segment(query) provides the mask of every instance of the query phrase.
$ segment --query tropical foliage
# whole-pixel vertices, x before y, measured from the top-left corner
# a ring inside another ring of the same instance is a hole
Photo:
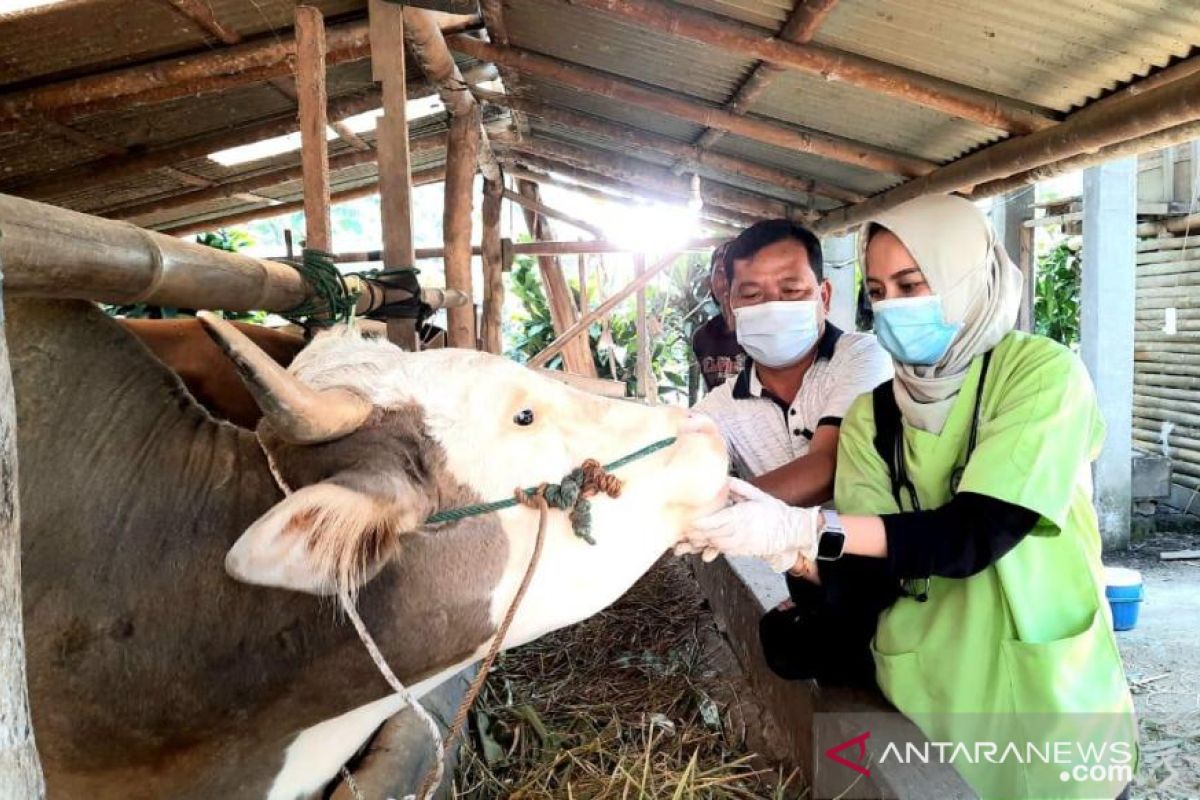
[[[1081,265],[1080,248],[1077,240],[1064,240],[1038,259],[1035,287],[1034,320],[1034,331],[1074,348],[1078,346],[1080,327],[1079,315],[1080,307]]]
[[[665,286],[652,284],[646,288],[647,330],[652,342],[650,357],[659,395],[665,399],[679,400],[694,399],[699,376],[691,368],[690,340],[693,330],[715,313],[715,307],[707,297],[707,259],[698,253],[679,258],[666,272]],[[509,356],[522,362],[531,358],[555,339],[549,304],[533,257],[518,257],[508,279],[508,291],[520,304],[509,320],[505,331]],[[597,375],[626,383],[628,394],[636,394],[638,369],[637,356],[636,307],[633,299],[617,307],[606,320],[592,324],[588,334]],[[600,301],[598,280],[588,282],[589,307]],[[570,284],[576,303],[579,297],[579,284],[574,280]],[[555,357],[548,366],[559,367],[562,357]]]

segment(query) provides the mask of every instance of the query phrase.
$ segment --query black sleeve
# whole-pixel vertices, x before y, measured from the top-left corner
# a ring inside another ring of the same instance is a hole
[[[1023,507],[981,494],[962,492],[937,510],[882,515],[888,550],[887,560],[892,574],[898,579],[918,579],[932,576],[964,578],[978,573],[1013,549],[1037,523],[1040,514]]]

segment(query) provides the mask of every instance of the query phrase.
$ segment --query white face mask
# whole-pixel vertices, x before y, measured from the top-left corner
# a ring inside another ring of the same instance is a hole
[[[737,341],[755,362],[771,368],[781,368],[800,362],[818,340],[818,303],[814,300],[799,301],[775,301],[734,309]]]

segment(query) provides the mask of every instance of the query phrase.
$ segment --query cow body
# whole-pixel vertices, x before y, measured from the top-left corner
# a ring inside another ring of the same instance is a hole
[[[356,599],[365,621],[401,680],[431,687],[485,650],[529,560],[538,514],[521,507],[416,534],[395,520],[422,519],[433,511],[505,496],[515,486],[555,480],[580,460],[571,438],[605,461],[679,429],[680,419],[664,414],[620,422],[624,408],[588,407],[598,401],[489,357],[453,350],[422,356],[406,372],[380,374],[363,350],[320,340],[302,370],[313,384],[334,381],[357,365],[375,376],[369,387],[375,409],[359,431],[333,442],[302,448],[262,436],[288,486],[298,491],[285,498],[254,433],[215,421],[195,403],[179,381],[123,330],[86,303],[13,301],[7,311],[18,411],[26,645],[35,732],[51,797],[143,798],[296,797],[319,789],[328,777],[300,769],[315,751],[350,756],[362,740],[327,745],[298,733],[368,704],[384,710],[360,725],[364,739],[393,708],[386,684],[331,599],[231,580],[222,567],[231,549],[250,552],[249,561],[229,555],[230,569],[246,581],[292,586],[295,576],[269,574],[274,539],[308,535],[302,554],[332,552],[321,513],[349,501],[354,514],[336,516],[343,528],[355,513],[369,522],[350,543],[333,542],[363,561]],[[598,501],[594,510],[597,547],[583,545],[557,513],[548,535],[542,565],[508,637],[506,647],[590,615],[615,600],[677,536],[686,520],[714,504],[724,474],[720,441],[704,431],[623,472],[627,489],[619,501]],[[548,448],[545,437],[523,446],[471,420],[498,410],[511,423],[507,402],[535,406],[564,418]],[[474,390],[445,385],[448,371],[462,369],[485,380]],[[396,358],[383,351],[370,351],[369,358]]]

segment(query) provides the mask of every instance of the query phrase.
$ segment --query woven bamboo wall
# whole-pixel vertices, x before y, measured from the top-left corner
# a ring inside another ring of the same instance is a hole
[[[1173,463],[1174,482],[1190,489],[1200,489],[1200,235],[1142,239],[1138,245],[1136,284],[1137,294],[1136,310],[1133,438],[1135,448],[1162,454],[1164,441]]]

